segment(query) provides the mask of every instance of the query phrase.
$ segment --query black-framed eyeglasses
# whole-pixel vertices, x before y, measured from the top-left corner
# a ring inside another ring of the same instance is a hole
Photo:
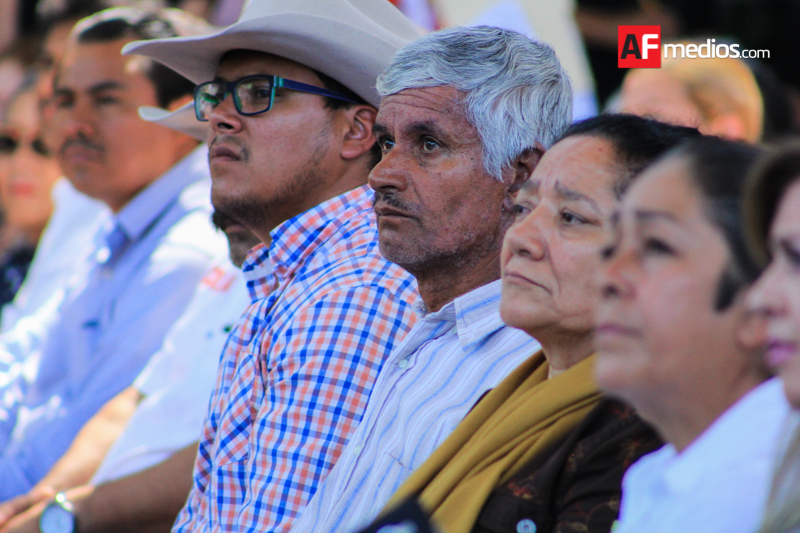
[[[199,121],[208,121],[211,111],[223,102],[228,94],[232,94],[235,107],[238,113],[245,116],[255,115],[269,111],[272,106],[276,89],[282,88],[329,97],[353,103],[359,103],[341,93],[270,75],[252,75],[231,82],[219,81],[213,81],[202,83],[195,88],[194,97],[194,104],[196,116]]]
[[[5,156],[10,156],[14,154],[22,143],[16,138],[8,134],[0,133],[0,155]],[[47,157],[51,156],[51,152],[47,147],[44,141],[40,138],[36,138],[29,143],[31,150],[38,155],[42,157]]]

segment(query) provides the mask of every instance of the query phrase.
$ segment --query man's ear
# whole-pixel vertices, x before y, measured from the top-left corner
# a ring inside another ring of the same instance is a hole
[[[510,178],[511,180],[508,186],[509,195],[513,197],[530,177],[541,159],[545,151],[544,146],[538,143],[533,147],[529,148],[522,152],[514,161],[512,165],[513,174]]]
[[[341,157],[346,160],[356,159],[362,155],[369,152],[376,141],[372,129],[375,123],[377,115],[377,111],[374,107],[366,105],[358,105],[346,110],[343,114],[344,120],[342,124],[343,138],[341,153]]]

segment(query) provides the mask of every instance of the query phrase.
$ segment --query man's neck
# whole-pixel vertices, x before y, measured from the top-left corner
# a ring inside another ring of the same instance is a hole
[[[499,254],[483,258],[468,268],[461,268],[455,265],[421,273],[413,273],[417,280],[420,295],[428,311],[433,312],[437,311],[456,298],[500,278],[500,267]]]

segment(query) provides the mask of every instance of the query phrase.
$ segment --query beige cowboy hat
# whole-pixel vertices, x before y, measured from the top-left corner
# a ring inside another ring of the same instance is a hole
[[[193,103],[189,103],[182,106],[174,111],[170,111],[159,107],[141,106],[138,109],[138,113],[141,118],[146,121],[156,123],[188,135],[200,141],[206,141],[210,123],[198,121],[196,118]]]
[[[289,59],[325,74],[341,83],[373,105],[378,106],[380,98],[375,88],[376,79],[388,66],[395,53],[406,44],[421,36],[419,29],[387,0],[252,0],[236,23],[212,35],[159,39],[129,43],[123,50],[123,54],[137,54],[149,57],[165,65],[197,84],[214,79],[223,54],[236,48],[265,52]]]

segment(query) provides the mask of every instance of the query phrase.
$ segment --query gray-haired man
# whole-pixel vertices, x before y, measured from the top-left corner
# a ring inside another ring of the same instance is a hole
[[[512,196],[531,174],[544,150],[570,121],[571,91],[568,79],[551,48],[508,30],[482,27],[445,30],[424,37],[400,50],[376,85],[383,98],[374,129],[383,157],[370,174],[369,184],[375,191],[374,209],[378,218],[381,253],[416,277],[422,301],[416,306],[421,319],[388,359],[374,387],[365,415],[336,465],[291,530],[295,532],[353,531],[372,520],[397,488],[449,434],[483,394],[538,348],[538,343],[523,332],[504,326],[499,315],[500,283],[500,251],[504,233],[514,218]]]

